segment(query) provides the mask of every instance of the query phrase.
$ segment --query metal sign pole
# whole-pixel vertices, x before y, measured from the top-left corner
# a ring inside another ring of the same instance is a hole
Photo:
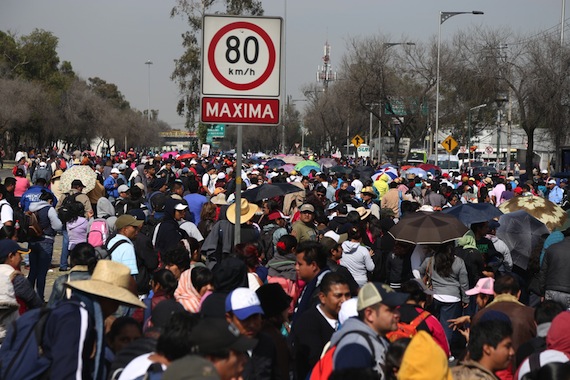
[[[237,144],[236,151],[237,159],[236,164],[235,181],[236,185],[235,192],[235,212],[234,241],[234,246],[241,243],[241,195],[242,179],[241,175],[242,169],[242,126],[241,124],[237,126]]]

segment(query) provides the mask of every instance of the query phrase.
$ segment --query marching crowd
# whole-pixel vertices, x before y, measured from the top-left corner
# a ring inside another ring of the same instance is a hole
[[[560,225],[534,247],[527,267],[517,266],[506,243],[495,235],[500,223],[493,219],[472,224],[460,239],[433,245],[414,244],[396,239],[389,231],[416,211],[437,213],[468,203],[492,203],[495,207],[516,197],[543,197],[565,208],[568,183],[536,170],[525,177],[474,178],[464,173],[407,175],[393,166],[377,172],[369,166],[338,160],[345,173],[331,172],[324,167],[298,171],[250,161],[238,170],[234,156],[221,154],[202,158],[193,155],[144,155],[132,150],[103,158],[86,152],[66,155],[56,151],[17,153],[13,177],[4,178],[0,195],[0,378],[19,379],[309,379],[562,379],[570,378],[570,338],[565,332],[570,326],[570,261],[564,259],[570,240],[566,237],[569,224]],[[52,264],[56,234],[61,233],[63,244],[58,266],[61,273],[46,301],[46,276]],[[240,214],[239,244],[234,245],[236,214]],[[239,204],[233,201],[236,188],[243,190]],[[75,171],[84,173],[68,180],[65,176]],[[27,278],[22,272],[23,265],[30,266]]]

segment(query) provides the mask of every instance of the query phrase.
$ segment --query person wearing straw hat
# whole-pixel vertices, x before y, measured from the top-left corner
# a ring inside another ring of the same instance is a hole
[[[371,211],[372,215],[379,219],[380,219],[380,207],[372,200],[377,197],[373,187],[371,186],[367,186],[362,189],[361,194],[361,198],[365,207]]]

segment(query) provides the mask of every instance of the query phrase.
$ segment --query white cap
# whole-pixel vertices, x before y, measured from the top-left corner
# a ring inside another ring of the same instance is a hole
[[[117,190],[118,190],[119,194],[120,193],[128,192],[130,190],[128,186],[124,184],[122,185],[120,185]]]
[[[184,210],[189,207],[186,204],[182,203],[178,203],[174,208],[175,210],[179,210],[180,211]]]
[[[547,182],[549,184],[556,184],[556,180],[552,179]]]
[[[220,179],[224,179],[226,178],[226,174],[222,172],[219,172],[217,178]]]
[[[112,168],[111,170],[111,174],[120,174],[120,172],[118,168]]]
[[[195,159],[193,159],[190,161],[190,165],[194,165],[198,163],[197,162]]]
[[[542,170],[541,171],[542,174],[546,174],[549,172],[545,169],[544,169]]]

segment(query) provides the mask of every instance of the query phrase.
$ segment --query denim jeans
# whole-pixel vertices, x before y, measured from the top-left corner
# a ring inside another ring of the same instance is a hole
[[[445,303],[434,299],[432,304],[433,312],[432,314],[437,317],[441,324],[444,330],[448,342],[451,346],[453,338],[454,332],[449,326],[448,320],[460,317],[462,314],[462,306],[461,302],[451,303]]]
[[[61,252],[59,268],[61,269],[65,269],[69,267],[68,259],[69,255],[69,250],[68,248],[69,244],[69,240],[68,233],[65,226],[64,225],[62,232],[63,239],[62,246],[62,250]]]
[[[50,266],[53,253],[54,240],[46,238],[40,241],[28,243],[31,250],[29,255],[30,259],[30,271],[28,275],[28,280],[33,287],[35,286],[40,299],[44,299],[46,276]]]

